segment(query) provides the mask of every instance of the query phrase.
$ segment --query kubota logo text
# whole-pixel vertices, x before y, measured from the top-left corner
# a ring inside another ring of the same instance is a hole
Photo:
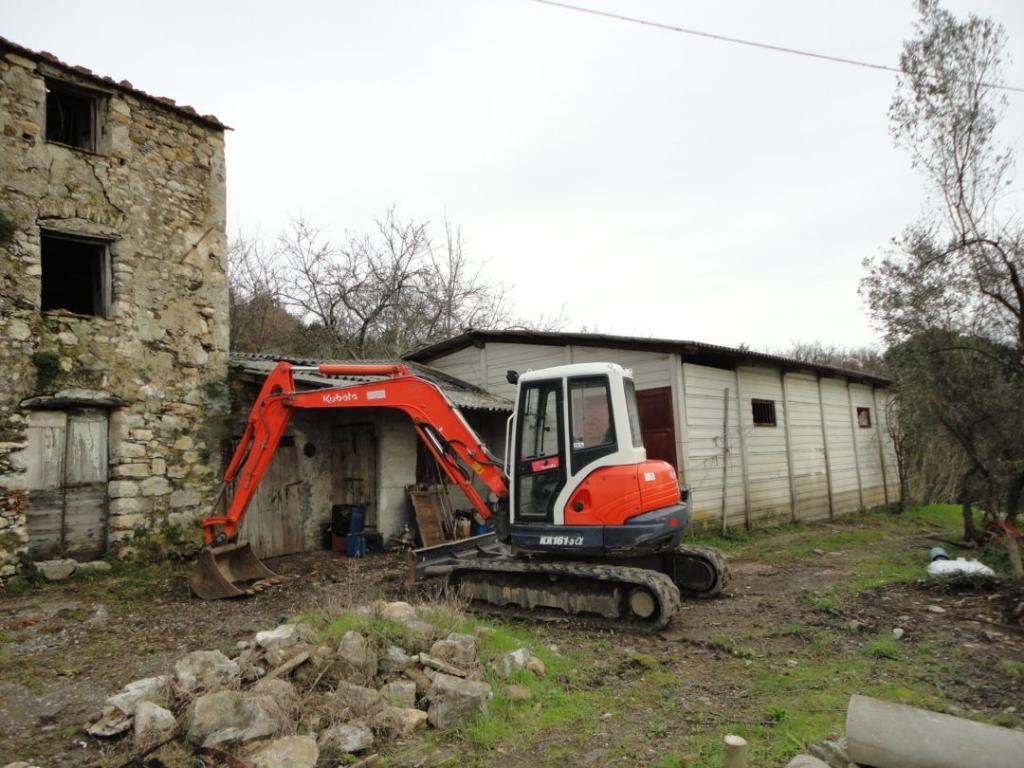
[[[333,404],[357,401],[358,397],[357,393],[351,392],[342,393],[336,392],[326,393],[322,396],[323,402],[327,404]]]

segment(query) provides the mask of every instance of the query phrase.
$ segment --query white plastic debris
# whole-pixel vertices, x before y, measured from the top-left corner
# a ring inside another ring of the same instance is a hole
[[[958,558],[954,560],[946,559],[935,559],[927,567],[928,576],[936,577],[957,575],[980,576],[992,577],[996,574],[991,568],[975,559],[968,560],[963,558]]]

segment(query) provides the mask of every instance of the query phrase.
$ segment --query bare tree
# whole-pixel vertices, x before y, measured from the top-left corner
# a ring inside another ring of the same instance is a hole
[[[881,350],[871,347],[851,347],[818,341],[794,341],[782,355],[799,361],[876,374],[884,374],[885,366],[884,355]]]
[[[472,261],[465,253],[461,230],[449,219],[444,219],[442,240],[438,243],[432,239],[429,222],[399,219],[393,206],[377,219],[372,233],[345,233],[340,243],[331,242],[324,230],[304,218],[294,218],[269,246],[259,239],[238,239],[233,250],[233,281],[255,310],[257,296],[273,297],[278,306],[287,307],[300,331],[291,335],[290,352],[309,356],[361,358],[392,357],[471,328],[502,328],[518,324],[549,329],[565,324],[561,316],[523,322],[513,315],[509,286],[487,279],[485,263]],[[270,338],[258,326],[234,337],[247,345]]]
[[[239,234],[230,243],[228,256],[230,343],[232,349],[246,352],[269,351],[286,351],[292,347],[301,325],[295,317],[288,313],[282,301],[282,289],[280,269],[276,262],[276,257],[259,236],[247,237]]]

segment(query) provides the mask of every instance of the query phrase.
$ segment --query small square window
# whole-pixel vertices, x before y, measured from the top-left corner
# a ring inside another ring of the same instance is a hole
[[[754,426],[777,426],[777,421],[775,404],[775,400],[757,399],[751,399],[753,422]]]
[[[856,410],[858,425],[861,428],[870,428],[872,425],[870,407],[857,407]]]
[[[97,105],[99,98],[96,94],[61,82],[46,79],[46,141],[59,143],[74,147],[96,152],[97,116]]]
[[[108,245],[106,241],[43,232],[41,238],[42,271],[41,310],[46,311],[63,310],[82,315],[107,316],[110,300],[110,262]]]

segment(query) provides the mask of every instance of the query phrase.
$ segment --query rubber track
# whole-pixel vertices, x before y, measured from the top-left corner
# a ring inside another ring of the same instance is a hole
[[[715,597],[721,593],[728,581],[729,576],[727,564],[723,553],[714,547],[694,546],[681,544],[675,549],[673,554],[700,560],[710,564],[717,576],[715,583],[710,589],[699,592],[687,589],[683,586],[677,585],[682,596],[687,598],[708,599]]]
[[[668,576],[656,571],[632,567],[600,565],[576,562],[561,562],[504,559],[475,563],[470,567],[458,568],[448,575],[446,584],[450,584],[453,578],[478,573],[499,572],[506,573],[553,574],[604,582],[617,582],[622,585],[646,587],[655,597],[659,606],[656,617],[649,620],[630,618],[609,619],[593,614],[564,614],[553,616],[512,605],[502,606],[474,601],[470,606],[474,610],[503,616],[537,620],[568,621],[586,627],[651,632],[663,628],[679,613],[681,606],[679,590]],[[557,581],[547,586],[552,589]]]

